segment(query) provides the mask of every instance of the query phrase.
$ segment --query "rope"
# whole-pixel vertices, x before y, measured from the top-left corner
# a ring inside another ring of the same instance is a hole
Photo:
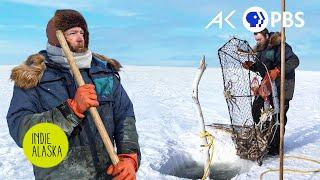
[[[320,172],[320,168],[318,169],[312,170],[308,170],[292,169],[284,169],[284,172],[290,173],[303,174],[318,173]],[[310,158],[297,156],[285,156],[286,159],[289,158],[302,160],[315,163],[320,164],[320,161],[315,160]],[[270,172],[277,172],[281,170],[278,169],[269,169],[260,174],[260,180],[262,180],[264,175]]]
[[[273,131],[274,132],[272,136],[271,140],[270,140],[268,145],[270,145],[274,138],[276,134],[276,130],[277,132],[279,125],[280,127],[280,124],[278,116],[279,115],[277,112],[276,117],[276,121],[272,127],[271,128],[271,133]]]
[[[208,178],[210,170],[210,167],[213,160],[214,146],[214,136],[207,131],[203,131],[199,133],[201,138],[206,138],[208,143],[207,145],[201,145],[201,147],[208,147],[211,152],[209,153],[210,159],[209,157],[209,162],[207,162],[204,172],[203,177],[200,179],[204,180]]]

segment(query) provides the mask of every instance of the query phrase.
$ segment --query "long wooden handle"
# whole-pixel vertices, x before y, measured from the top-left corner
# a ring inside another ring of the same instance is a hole
[[[284,140],[285,114],[285,66],[286,65],[285,60],[285,36],[284,17],[284,13],[286,10],[286,2],[285,0],[281,0],[281,26],[281,71],[280,90],[280,136],[279,155],[280,160],[279,165],[279,179],[282,180],[284,179],[283,175],[284,169],[283,170],[284,160]]]
[[[97,107],[90,107],[90,109],[89,110],[100,135],[111,160],[114,165],[118,163],[119,161],[118,157],[115,152],[113,145],[110,139],[99,114],[96,108]],[[56,35],[62,48],[70,66],[71,71],[75,80],[79,87],[80,86],[84,85],[85,83],[78,68],[76,64],[73,56],[71,52],[64,36],[61,30],[57,30],[59,31],[56,31]]]

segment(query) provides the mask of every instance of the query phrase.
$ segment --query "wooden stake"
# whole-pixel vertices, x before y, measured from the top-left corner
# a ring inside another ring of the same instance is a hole
[[[193,93],[192,97],[196,105],[197,111],[199,116],[200,128],[202,132],[206,132],[205,124],[203,115],[198,97],[198,88],[200,80],[206,68],[205,58],[204,55],[201,61],[200,60],[200,65],[197,73],[193,82]],[[206,137],[203,137],[202,140],[202,145],[205,145],[203,146],[208,147],[207,151],[204,151],[204,153],[206,160],[204,164],[204,174],[207,174],[206,169],[209,165],[210,161],[210,150],[208,146],[208,142]],[[209,179],[210,171],[210,169],[207,175],[207,179]]]
[[[92,117],[100,135],[111,160],[114,165],[118,163],[119,161],[118,157],[116,154],[112,143],[105,128],[100,116],[96,108],[97,107],[90,107],[89,111]],[[59,31],[56,31],[56,35],[67,59],[70,66],[70,69],[77,84],[80,86],[84,85],[85,83],[77,66],[71,51],[70,50],[65,38],[61,30],[57,30]]]
[[[282,0],[281,3],[282,10],[281,17],[281,85],[280,89],[281,93],[280,100],[280,146],[279,151],[280,156],[279,179],[282,180],[283,180],[283,169],[284,141],[284,128],[285,108],[285,31],[283,14],[285,11],[285,0]]]

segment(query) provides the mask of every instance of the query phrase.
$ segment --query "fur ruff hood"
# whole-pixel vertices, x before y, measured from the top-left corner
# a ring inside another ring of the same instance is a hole
[[[35,87],[40,81],[46,68],[45,62],[45,58],[43,55],[39,54],[33,54],[28,57],[27,60],[22,63],[22,64],[17,66],[12,69],[10,78],[13,82],[14,80],[15,85],[25,90]],[[117,60],[108,58],[102,55],[93,52],[93,56],[110,64],[114,71],[119,72],[122,67],[120,63]]]

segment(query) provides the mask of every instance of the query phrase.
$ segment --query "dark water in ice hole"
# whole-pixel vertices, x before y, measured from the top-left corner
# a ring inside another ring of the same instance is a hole
[[[203,164],[199,164],[186,155],[182,154],[174,153],[174,155],[170,156],[168,160],[163,164],[159,167],[152,167],[161,173],[178,177],[182,178],[195,179],[201,179],[203,174]],[[248,171],[254,163],[250,161],[243,160],[239,160],[239,162],[227,163],[217,163],[213,162],[210,169],[210,179],[219,180],[223,180],[230,179],[234,177],[238,174]]]

